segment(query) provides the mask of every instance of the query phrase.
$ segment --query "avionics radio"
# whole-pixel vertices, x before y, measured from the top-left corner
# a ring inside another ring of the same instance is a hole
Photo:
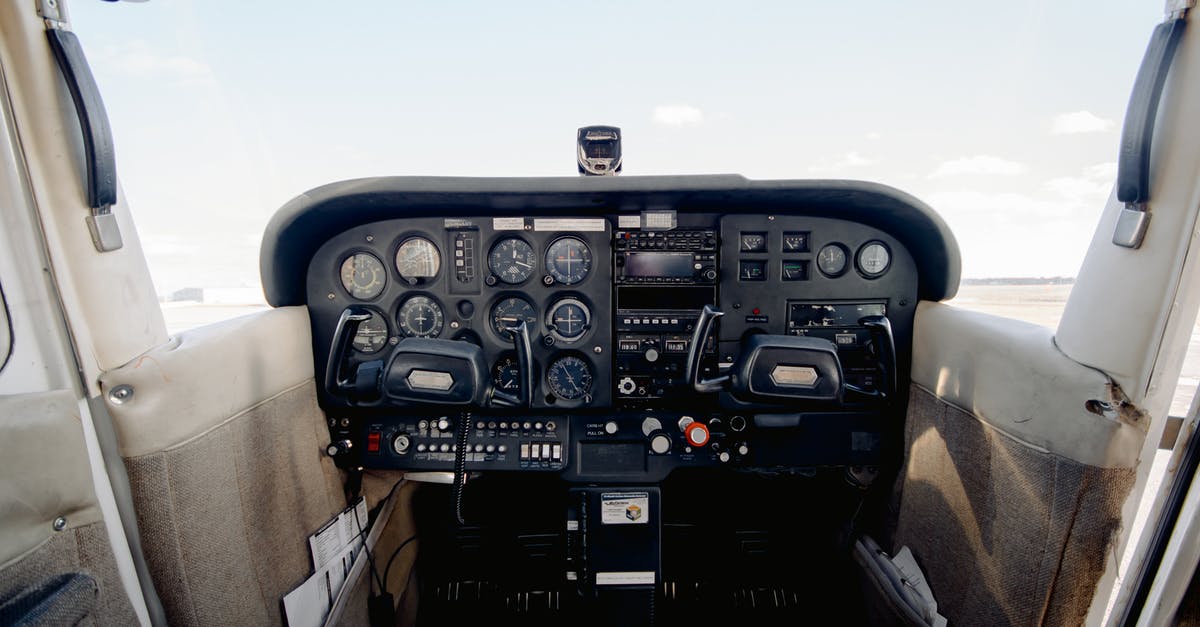
[[[684,379],[684,368],[693,330],[703,306],[716,303],[717,261],[717,239],[714,231],[695,230],[658,232],[617,232],[614,238],[614,258],[617,307],[615,325],[617,331],[615,392],[618,399],[630,400],[655,399],[688,393]],[[715,367],[715,355],[702,361],[707,372]]]
[[[718,276],[716,256],[717,242],[715,231],[707,230],[685,230],[660,232],[618,231],[614,238],[614,261],[615,269],[614,282],[619,285],[642,284],[715,284]]]

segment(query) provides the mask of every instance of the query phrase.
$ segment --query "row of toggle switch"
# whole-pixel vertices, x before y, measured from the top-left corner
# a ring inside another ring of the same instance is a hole
[[[523,461],[543,461],[562,462],[562,445],[559,443],[521,443],[520,448],[520,459]]]

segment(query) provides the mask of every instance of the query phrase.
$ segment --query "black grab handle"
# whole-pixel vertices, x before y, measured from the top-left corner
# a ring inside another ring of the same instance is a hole
[[[1119,200],[1128,204],[1141,204],[1149,201],[1149,165],[1152,136],[1161,95],[1166,78],[1186,23],[1185,18],[1180,17],[1165,21],[1155,28],[1138,72],[1127,109],[1121,139],[1117,179],[1117,195]]]
[[[117,183],[115,157],[111,127],[97,86],[77,36],[72,32],[60,29],[48,29],[46,33],[56,61],[65,79],[72,98],[82,131],[86,156],[87,184],[86,193],[89,206],[98,210],[110,207],[117,202]]]

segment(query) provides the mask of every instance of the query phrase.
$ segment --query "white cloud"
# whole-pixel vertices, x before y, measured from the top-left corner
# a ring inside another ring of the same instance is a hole
[[[871,131],[866,134],[866,138],[870,140],[878,140],[882,138],[882,134],[877,131]]]
[[[1061,114],[1053,118],[1051,129],[1052,134],[1076,134],[1108,132],[1115,127],[1113,120],[1102,118],[1086,110],[1073,112]]]
[[[1024,174],[1029,168],[1024,164],[995,156],[987,155],[975,155],[977,156],[959,158],[941,163],[928,178],[938,178],[946,176],[967,175],[987,175],[1010,176]]]
[[[206,63],[186,55],[166,54],[152,49],[145,41],[136,40],[126,43],[102,48],[98,54],[96,62],[100,69],[109,71],[113,73],[141,80],[163,80],[192,83],[199,82],[210,82],[214,80],[212,69]]]
[[[661,125],[677,127],[700,125],[704,119],[703,112],[698,108],[688,105],[660,105],[655,107],[653,116],[654,122]]]
[[[851,151],[840,158],[830,162],[828,161],[819,165],[812,166],[808,168],[809,173],[823,175],[827,175],[836,174],[843,170],[853,168],[871,165],[876,161],[865,157],[856,151]]]
[[[1083,168],[1081,176],[1071,177],[1060,177],[1049,180],[1045,184],[1046,188],[1059,194],[1066,199],[1077,203],[1093,205],[1104,202],[1110,194],[1117,172],[1117,164],[1112,162],[1093,165]]]

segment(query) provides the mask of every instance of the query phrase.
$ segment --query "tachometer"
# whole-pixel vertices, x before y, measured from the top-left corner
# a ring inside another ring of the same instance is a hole
[[[564,342],[573,342],[579,339],[590,325],[590,309],[581,301],[574,298],[565,298],[556,302],[550,307],[546,317],[546,324],[553,336]]]
[[[344,260],[341,265],[340,276],[343,287],[353,298],[364,300],[374,299],[381,294],[386,284],[387,273],[383,263],[376,257],[369,253],[356,253]]]
[[[398,312],[398,324],[402,332],[409,337],[438,337],[443,329],[444,315],[440,305],[430,297],[418,295],[409,298],[403,303]]]
[[[492,248],[489,255],[489,267],[499,280],[508,284],[518,284],[523,282],[531,276],[536,266],[535,254],[532,246],[520,238],[513,237],[504,239],[496,243]]]
[[[412,237],[407,239],[398,247],[395,257],[396,269],[402,278],[414,282],[418,280],[436,277],[440,269],[441,258],[437,247],[429,240],[422,237]]]
[[[499,390],[514,395],[519,395],[521,388],[521,371],[515,354],[510,352],[503,354],[493,367],[492,371],[493,385]]]
[[[548,369],[546,377],[551,393],[558,398],[564,400],[578,400],[584,398],[590,394],[593,378],[591,367],[582,357],[568,355],[555,360]]]
[[[563,237],[554,241],[547,250],[546,257],[547,273],[557,281],[565,285],[577,284],[585,279],[590,271],[592,261],[590,249],[585,242],[575,237]]]
[[[360,323],[352,340],[352,347],[362,353],[375,353],[387,344],[389,331],[387,323],[383,316],[378,313],[372,312],[370,319]]]
[[[886,245],[878,241],[871,241],[860,248],[856,257],[856,263],[859,271],[867,278],[877,278],[885,273],[890,265],[890,252]]]
[[[825,246],[818,252],[817,259],[817,265],[819,270],[825,275],[831,277],[836,277],[842,275],[846,270],[848,263],[848,257],[846,248],[842,244],[834,243]]]
[[[501,300],[492,307],[491,319],[493,328],[500,337],[506,339],[511,339],[511,335],[506,329],[513,326],[522,321],[526,323],[531,337],[535,336],[538,321],[536,312],[533,305],[523,297],[513,296]]]

